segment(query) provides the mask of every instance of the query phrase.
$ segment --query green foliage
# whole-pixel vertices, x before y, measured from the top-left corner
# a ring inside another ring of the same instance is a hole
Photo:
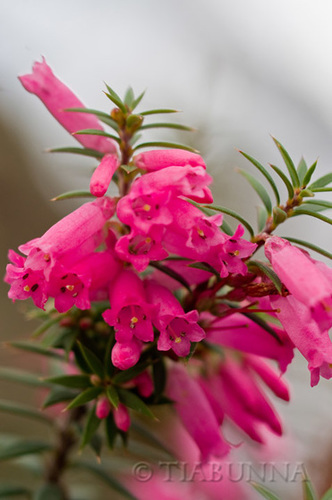
[[[156,418],[150,409],[142,400],[142,399],[132,392],[121,388],[120,387],[118,391],[119,393],[120,401],[126,406],[142,414],[150,417],[156,419]]]
[[[226,207],[213,205],[203,205],[202,204],[203,208],[207,208],[227,214],[236,219],[242,224],[244,225],[252,237],[254,236],[254,231],[252,227],[242,216],[238,214],[234,211]]]
[[[267,500],[281,500],[280,497],[278,497],[272,492],[264,486],[260,484],[253,481],[250,481],[251,486],[264,498]]]
[[[252,272],[256,269],[258,269],[259,273],[258,274],[262,273],[264,275],[269,278],[269,280],[273,283],[279,294],[282,294],[282,284],[279,278],[275,272],[267,265],[262,262],[255,260],[250,260],[248,263],[248,268],[250,272]]]
[[[195,153],[199,153],[199,151],[192,147],[185,145],[176,143],[161,141],[156,141],[152,142],[146,142],[139,144],[133,148],[133,152],[139,149],[153,147],[159,147],[176,149],[180,149]]]

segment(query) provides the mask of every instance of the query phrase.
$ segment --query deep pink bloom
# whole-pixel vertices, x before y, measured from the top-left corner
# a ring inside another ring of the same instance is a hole
[[[265,254],[270,261],[274,270],[291,294],[310,309],[312,316],[320,325],[323,329],[327,329],[332,326],[332,284],[331,279],[332,271],[324,265],[324,271],[320,263],[318,265],[302,251],[285,240],[276,236],[272,236],[265,242]]]
[[[303,303],[299,301],[293,296],[290,295],[285,297],[276,296],[270,299],[273,306],[279,309],[277,316],[283,325],[287,333],[294,344],[308,361],[308,367],[311,373],[311,386],[317,385],[321,376],[328,379],[332,378],[332,343],[330,339],[328,330],[322,329],[311,316],[310,311]]]
[[[229,273],[245,275],[248,271],[246,266],[242,259],[247,258],[252,254],[257,247],[256,244],[242,238],[244,233],[244,229],[242,225],[239,225],[232,236],[228,236],[218,256],[221,267],[220,272],[220,277],[226,277]]]
[[[111,405],[107,397],[103,396],[98,400],[96,408],[96,416],[100,419],[106,419],[109,414],[111,410]]]
[[[90,192],[95,196],[99,197],[104,196],[108,188],[113,176],[119,165],[119,160],[115,155],[111,154],[106,154],[102,159],[100,163],[97,167],[92,176],[90,182]]]
[[[175,402],[174,406],[187,431],[195,441],[200,450],[202,460],[207,461],[212,456],[223,457],[230,451],[230,446],[223,438],[216,418],[205,395],[200,386],[188,373],[185,367],[178,363],[174,363],[169,367],[166,391],[166,395]]]
[[[135,365],[139,360],[142,348],[142,344],[134,338],[130,340],[122,343],[116,342],[112,350],[111,358],[113,365],[121,370],[126,370],[131,367]]]
[[[126,406],[121,403],[120,403],[118,407],[113,410],[113,414],[115,425],[116,423],[117,428],[124,432],[127,432],[130,426],[130,418],[128,410]]]
[[[57,120],[68,132],[73,133],[85,129],[94,129],[103,130],[103,128],[98,120],[94,115],[85,113],[69,112],[63,111],[68,108],[85,108],[82,103],[69,88],[56,78],[51,69],[46,63],[45,58],[43,58],[41,63],[35,62],[33,66],[33,73],[19,77],[19,79],[26,90],[38,96],[50,112]],[[84,135],[75,135],[74,137],[85,147],[94,149],[104,153],[116,153],[116,148],[114,142],[107,138],[102,136]]]
[[[112,285],[110,291],[110,302],[111,308],[106,310],[103,314],[103,317],[107,323],[114,327],[116,340],[122,343],[129,341],[134,337],[145,342],[153,341],[153,331],[151,319],[155,308],[146,301],[145,292],[141,279],[131,270],[123,270],[118,276]]]
[[[206,169],[206,166],[203,159],[200,155],[179,149],[170,149],[168,150],[153,150],[138,154],[133,159],[135,165],[139,168],[148,172],[150,172],[173,166],[183,167],[184,166],[192,166],[190,167],[200,166]]]
[[[148,371],[144,371],[135,377],[132,381],[135,385],[140,395],[147,398],[151,396],[153,392],[154,388],[152,377]]]
[[[199,315],[196,310],[185,313],[178,301],[168,289],[154,281],[146,281],[146,288],[148,300],[155,305],[159,307],[159,311],[153,321],[160,334],[157,345],[159,350],[165,351],[171,349],[179,356],[185,356],[189,354],[190,350],[191,342],[197,342],[203,339],[206,335],[203,329],[197,323]]]

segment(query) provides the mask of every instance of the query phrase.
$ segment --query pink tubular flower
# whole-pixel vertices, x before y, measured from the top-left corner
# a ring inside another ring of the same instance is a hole
[[[225,277],[230,273],[243,275],[247,274],[247,267],[241,259],[248,258],[258,246],[256,244],[242,238],[244,233],[244,229],[242,225],[239,225],[233,236],[228,236],[218,256],[221,267],[220,274],[221,277]]]
[[[130,426],[130,418],[128,410],[126,406],[121,403],[120,403],[118,407],[114,409],[113,413],[114,421],[118,429],[124,432],[127,432]]]
[[[104,196],[108,188],[113,176],[119,165],[119,162],[116,156],[112,154],[106,154],[103,158],[91,177],[90,186],[90,191],[94,196],[99,197]]]
[[[200,166],[206,169],[206,166],[203,159],[200,155],[179,149],[171,149],[167,150],[156,150],[144,152],[134,156],[133,160],[135,165],[139,168],[148,172],[156,171],[172,166],[184,167],[185,166]]]
[[[306,256],[304,252],[297,248],[291,245],[288,241],[273,235],[265,242],[265,254],[271,263],[274,270],[292,295],[299,301],[310,308],[312,316],[324,330],[332,326],[332,284],[331,279],[332,271],[324,265],[324,272],[320,262],[317,266],[314,260]]]
[[[116,340],[121,343],[125,343],[129,341],[134,337],[144,342],[148,342],[153,340],[153,330],[151,320],[154,309],[146,300],[143,284],[139,277],[132,270],[123,270],[118,276],[111,288],[110,293],[110,302],[111,308],[107,310],[103,313],[103,317],[108,324],[114,327]]]
[[[106,419],[109,414],[111,410],[111,405],[107,397],[103,396],[98,400],[96,408],[96,416],[100,419]]]
[[[329,336],[328,330],[322,330],[312,317],[307,307],[293,296],[290,295],[285,297],[278,296],[271,298],[271,304],[279,309],[277,316],[283,325],[287,333],[294,344],[308,361],[308,367],[311,374],[311,386],[317,385],[321,376],[329,380],[332,376],[332,343]]]
[[[64,110],[68,108],[85,108],[82,103],[69,88],[56,78],[51,69],[46,63],[45,58],[43,58],[41,63],[35,62],[33,66],[33,73],[18,77],[24,88],[29,92],[34,94],[39,97],[49,111],[68,132],[73,133],[85,129],[94,129],[103,130],[103,128],[98,120],[94,115],[85,113],[69,112]],[[115,153],[116,149],[115,144],[109,139],[102,136],[80,135],[73,136],[85,147],[94,149],[103,153]]]
[[[198,312],[195,310],[185,313],[178,301],[169,290],[156,282],[152,281],[146,281],[146,288],[147,296],[151,303],[159,307],[159,312],[154,321],[155,326],[160,332],[157,346],[159,350],[165,351],[171,349],[179,356],[185,356],[189,354],[190,350],[191,342],[197,342],[203,339],[206,335],[203,329],[197,324],[198,318]]]
[[[175,409],[183,423],[186,429],[196,443],[200,450],[203,461],[207,461],[212,456],[223,457],[230,451],[230,446],[222,437],[217,420],[204,393],[198,383],[188,374],[186,369],[179,363],[173,363],[168,370],[168,377],[166,391],[166,395],[174,401]]]

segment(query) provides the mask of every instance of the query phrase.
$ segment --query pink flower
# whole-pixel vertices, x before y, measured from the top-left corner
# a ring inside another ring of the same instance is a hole
[[[114,421],[118,429],[119,429],[124,432],[127,432],[130,426],[130,418],[128,410],[126,406],[121,403],[120,403],[118,407],[114,409],[113,413]]]
[[[218,256],[221,267],[220,274],[221,277],[226,277],[229,273],[245,275],[248,271],[246,266],[242,259],[248,258],[258,246],[254,243],[241,238],[244,233],[244,229],[242,225],[239,225],[233,236],[228,236]]]
[[[99,197],[104,196],[108,188],[113,176],[119,165],[119,162],[116,156],[112,154],[106,154],[103,158],[91,177],[90,186],[90,192],[95,196]]]
[[[230,448],[229,444],[224,440],[219,429],[219,425],[214,413],[204,393],[198,383],[190,376],[185,368],[179,363],[172,363],[168,371],[168,377],[166,391],[166,395],[174,401],[175,409],[181,420],[185,428],[200,449],[202,461],[207,461],[212,456],[216,456],[220,457],[224,456],[229,452]]]
[[[273,235],[265,242],[265,254],[271,263],[274,270],[292,295],[299,301],[309,307],[313,318],[320,324],[323,329],[327,329],[332,326],[332,284],[331,279],[332,271],[324,265],[324,271],[320,262],[318,266],[315,261],[307,256],[303,251],[291,245],[288,241]]]
[[[173,166],[183,167],[184,166],[200,166],[206,169],[204,161],[200,155],[179,149],[170,149],[168,150],[156,150],[144,152],[134,156],[133,160],[135,165],[139,168],[148,172],[150,172]]]
[[[151,319],[155,308],[146,302],[145,292],[142,281],[132,270],[123,270],[112,285],[110,291],[110,302],[111,308],[107,310],[103,313],[103,317],[108,324],[114,327],[116,340],[121,343],[125,343],[129,341],[134,337],[142,341],[147,342],[152,341],[154,337]]]
[[[63,111],[68,108],[82,108],[85,106],[81,102],[69,88],[56,78],[51,69],[46,63],[45,58],[43,58],[41,63],[35,62],[33,66],[33,73],[18,77],[25,89],[39,97],[50,112],[57,120],[68,132],[73,133],[85,129],[93,129],[104,130],[98,120],[94,115],[85,113],[69,112]],[[91,148],[104,153],[116,153],[116,148],[114,142],[107,138],[102,136],[82,135],[73,136],[86,148]]]
[[[199,315],[196,310],[185,313],[178,301],[168,289],[157,283],[152,281],[146,281],[146,289],[148,300],[155,305],[159,307],[158,315],[154,319],[154,324],[160,332],[157,346],[159,350],[165,351],[171,349],[179,356],[185,356],[189,354],[190,350],[191,342],[197,342],[203,339],[206,335],[203,329],[197,323]]]
[[[116,342],[112,350],[111,358],[113,365],[121,370],[126,370],[131,367],[135,365],[139,360],[142,348],[142,344],[137,340],[134,337],[130,340],[122,343]]]
[[[139,394],[144,397],[147,398],[151,396],[153,392],[154,388],[153,381],[151,376],[148,371],[144,371],[135,377],[132,381],[135,385],[137,388]]]
[[[103,396],[98,400],[96,408],[96,416],[100,419],[106,419],[109,414],[111,410],[111,405],[107,397]]]
[[[311,373],[311,386],[317,385],[321,376],[328,379],[332,378],[332,343],[329,336],[328,330],[323,330],[312,317],[307,307],[293,296],[291,295],[284,297],[277,296],[270,299],[273,306],[279,309],[277,316],[283,325],[287,333],[294,344],[308,361],[308,367]]]

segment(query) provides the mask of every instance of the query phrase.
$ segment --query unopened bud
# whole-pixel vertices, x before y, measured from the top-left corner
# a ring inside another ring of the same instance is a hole
[[[96,386],[100,386],[101,384],[101,380],[99,376],[95,374],[92,374],[90,377],[90,381],[92,385]]]

